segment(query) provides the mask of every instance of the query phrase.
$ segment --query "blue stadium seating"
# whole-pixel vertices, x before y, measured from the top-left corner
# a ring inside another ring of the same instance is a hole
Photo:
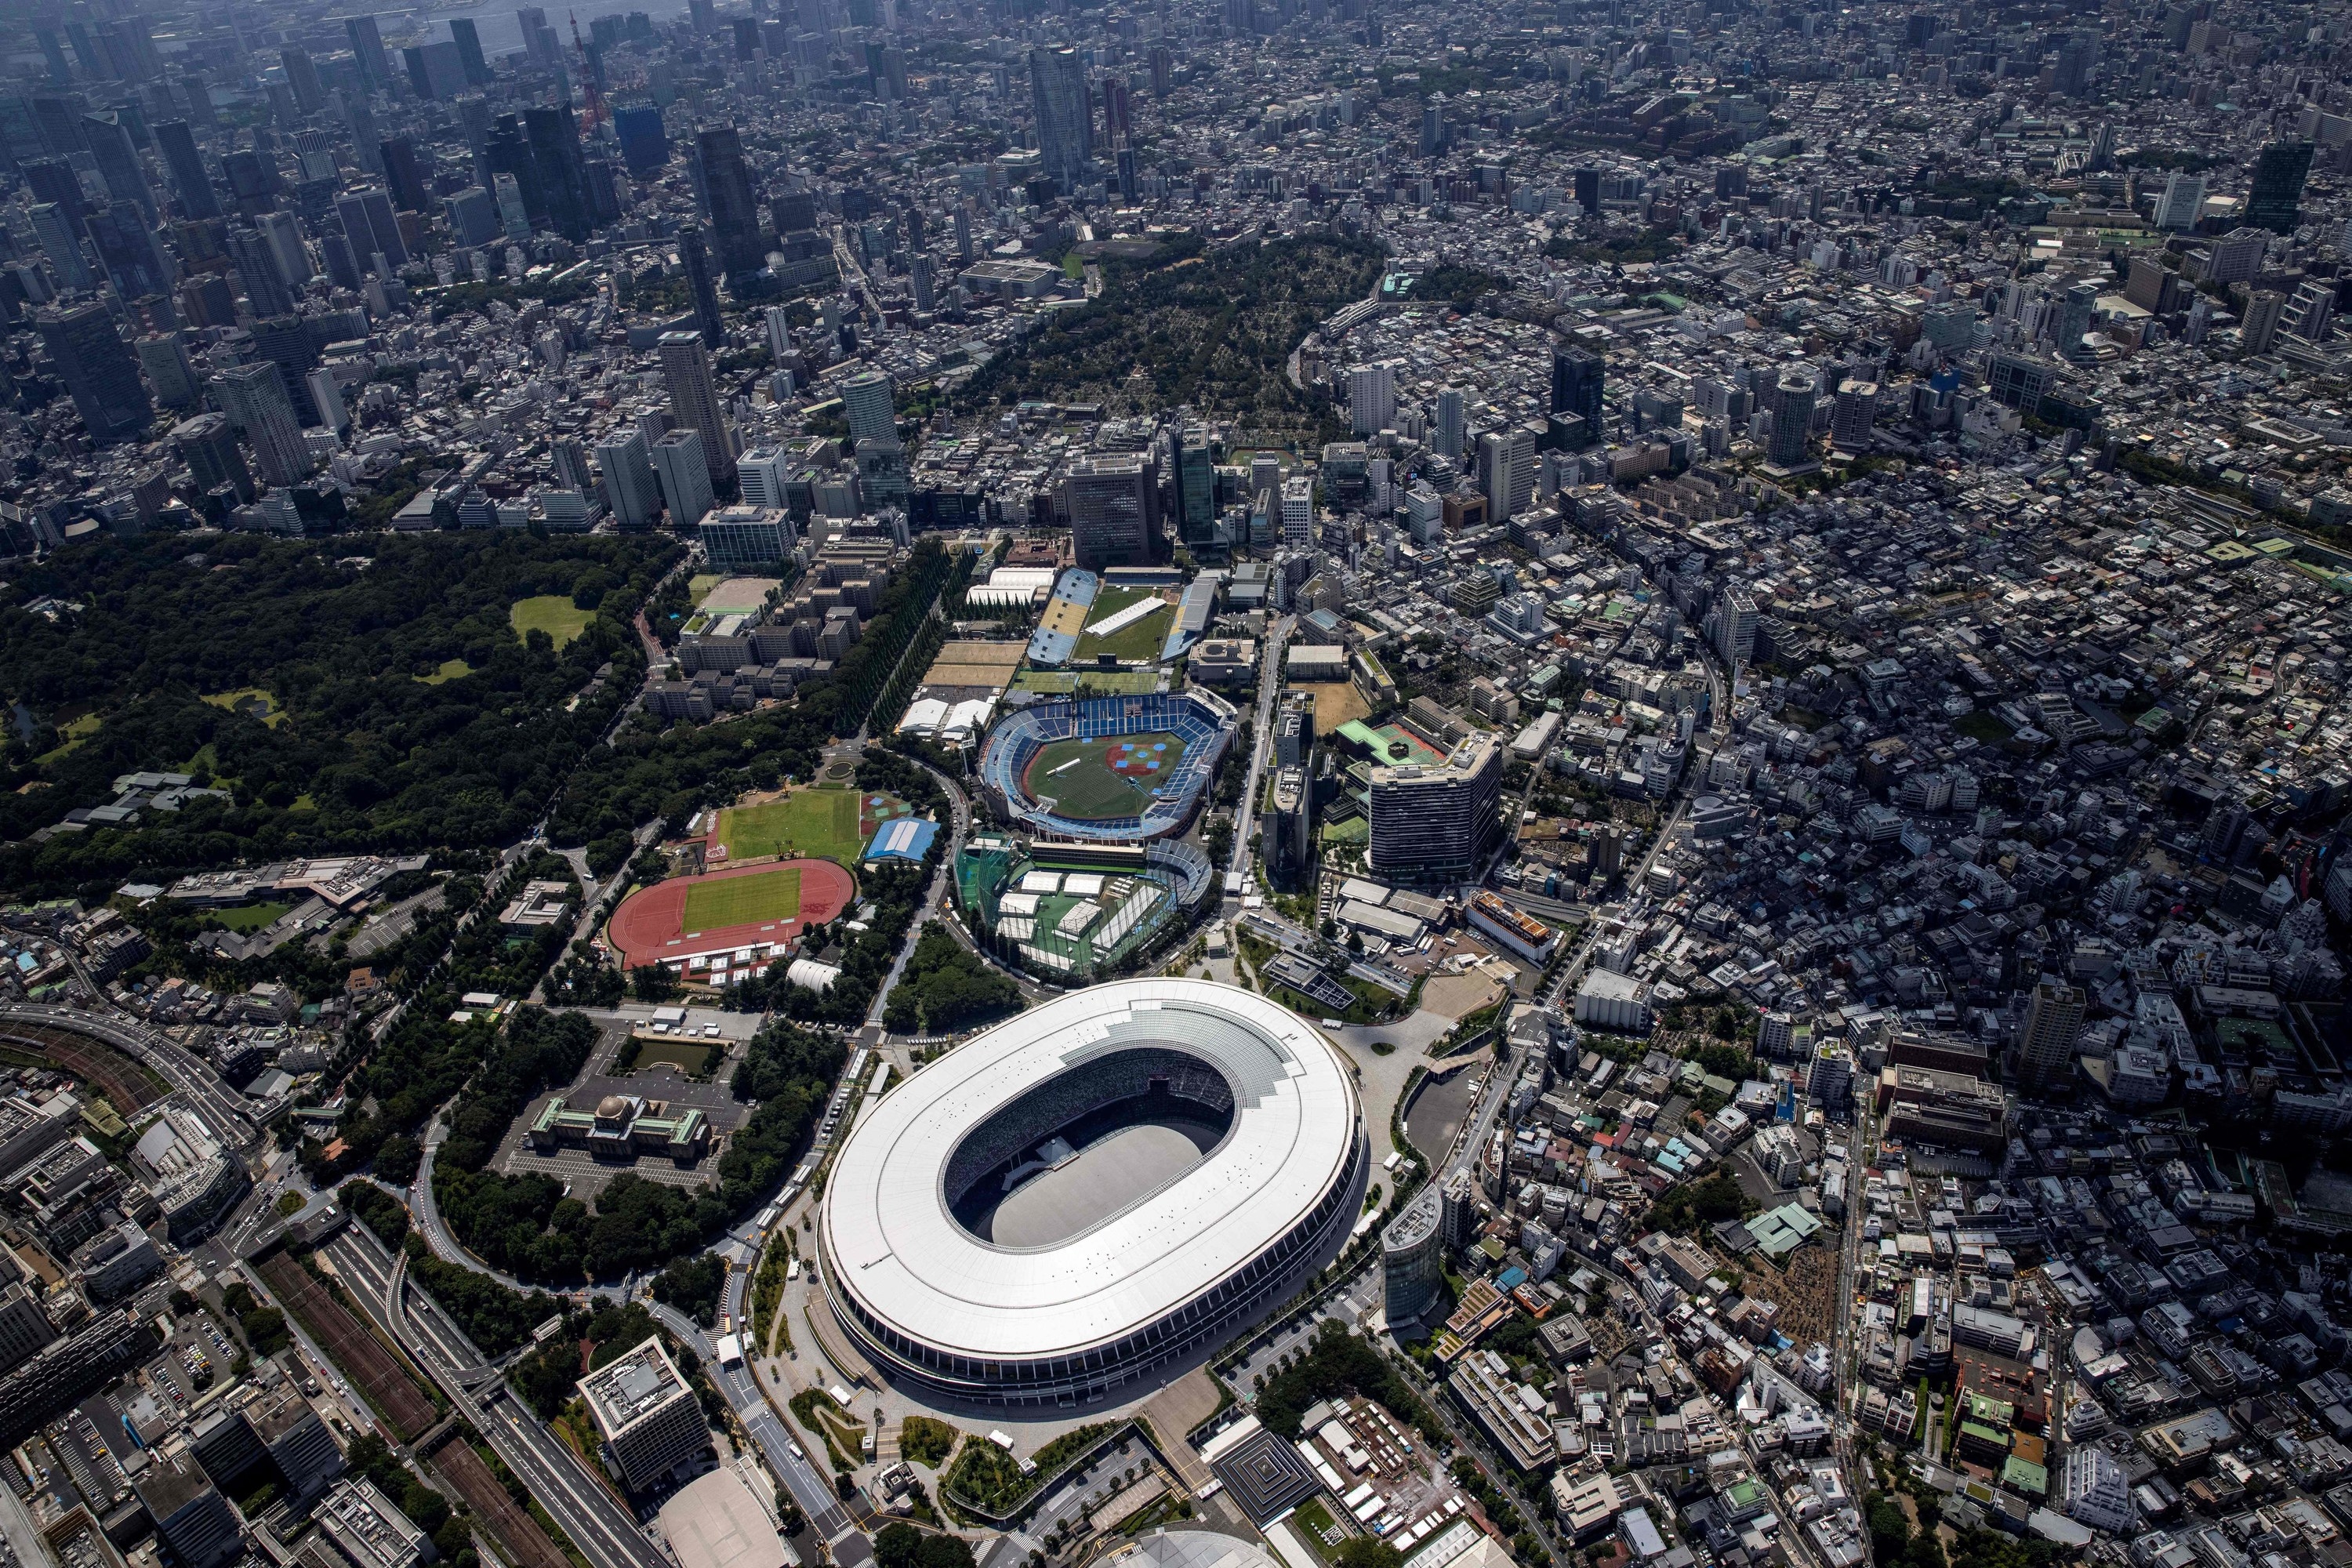
[[[1094,699],[1037,705],[1011,713],[990,732],[978,764],[981,782],[1003,798],[1011,814],[1039,830],[1086,839],[1129,842],[1181,833],[1217,767],[1234,731],[1234,710],[1212,694],[1188,691],[1181,694]],[[1023,779],[1040,748],[1069,739],[1105,739],[1148,731],[1169,731],[1183,742],[1184,753],[1150,805],[1135,816],[1091,821],[1061,816],[1039,804],[1026,790]]]

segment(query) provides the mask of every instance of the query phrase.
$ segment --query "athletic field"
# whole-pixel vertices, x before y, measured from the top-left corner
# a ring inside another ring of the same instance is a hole
[[[689,935],[734,926],[797,919],[800,911],[802,872],[788,867],[748,876],[693,883],[686,889],[682,930]]]
[[[710,841],[724,846],[732,863],[770,857],[824,858],[845,865],[855,865],[866,841],[860,816],[864,797],[853,789],[799,788],[775,802],[721,810]]]
[[[1041,748],[1025,775],[1024,784],[1033,799],[1053,799],[1055,811],[1071,818],[1091,821],[1139,816],[1155,796],[1160,783],[1172,776],[1185,751],[1184,742],[1171,732],[1153,731],[1111,738],[1055,742]]]

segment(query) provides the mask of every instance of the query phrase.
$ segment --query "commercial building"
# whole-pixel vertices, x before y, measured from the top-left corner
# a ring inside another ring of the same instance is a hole
[[[297,484],[310,476],[314,465],[296,414],[286,392],[283,374],[274,363],[262,361],[226,367],[213,377],[212,389],[226,416],[236,425],[252,448],[263,479],[272,487]]]
[[[678,429],[665,434],[653,445],[652,461],[673,530],[682,532],[696,529],[713,504],[709,468],[704,459],[703,434],[695,429]]]
[[[796,535],[788,514],[773,504],[747,504],[719,509],[701,519],[698,533],[710,570],[717,573],[744,573],[777,568],[786,562],[796,544]]]
[[[643,1490],[698,1457],[710,1447],[709,1431],[697,1397],[656,1337],[650,1338],[580,1381],[581,1394],[614,1466],[629,1488]]]
[[[2315,153],[2315,144],[2306,140],[2270,142],[2257,156],[2247,196],[2244,215],[2247,225],[2276,234],[2292,234],[2301,221],[2300,201]]]
[[[1377,875],[1423,880],[1461,879],[1477,874],[1500,837],[1499,807],[1504,746],[1495,735],[1481,731],[1462,739],[1442,763],[1376,762],[1370,775],[1370,868]]]
[[[1607,970],[1596,968],[1589,972],[1580,985],[1574,1000],[1574,1016],[1579,1024],[1636,1036],[1647,1035],[1652,1026],[1649,984]]]
[[[1063,487],[1064,506],[1069,517],[1077,561],[1081,568],[1098,571],[1114,565],[1152,565],[1162,553],[1162,532],[1156,465],[1141,455],[1119,455],[1079,459],[1070,464]]]
[[[153,407],[131,350],[121,339],[105,305],[95,302],[36,311],[34,321],[43,344],[93,440],[101,443],[124,440],[142,433],[153,420]]]
[[[2137,1523],[2137,1513],[2127,1476],[2120,1464],[2105,1448],[2079,1444],[2069,1447],[2063,1468],[2060,1500],[2061,1509],[2069,1518],[2092,1528],[2120,1534],[2129,1532]]]
[[[1443,1203],[1435,1184],[1425,1184],[1410,1204],[1391,1221],[1382,1237],[1384,1315],[1392,1331],[1412,1322],[1437,1300],[1444,1276]]]
[[[893,383],[886,373],[868,370],[849,376],[841,383],[840,393],[844,416],[854,440],[897,440]]]
[[[679,426],[698,432],[702,439],[702,452],[713,495],[731,494],[736,489],[734,437],[716,385],[707,347],[698,332],[680,331],[662,333],[656,343],[672,410]]]
[[[1083,62],[1076,48],[1038,47],[1028,51],[1031,103],[1043,174],[1066,194],[1084,183],[1088,173],[1092,139],[1091,100]]]
[[[635,426],[623,426],[597,442],[593,449],[603,475],[605,497],[619,527],[628,531],[652,529],[662,516],[663,501],[658,479],[652,465],[645,435]]]
[[[320,1529],[357,1568],[415,1568],[433,1552],[431,1539],[368,1479],[350,1477],[338,1482],[320,1501],[313,1514]]]
[[[2082,1034],[2085,1005],[2084,992],[2057,980],[2044,979],[2036,985],[2019,1032],[2017,1056],[2021,1087],[2048,1088],[2071,1077],[2075,1049]]]

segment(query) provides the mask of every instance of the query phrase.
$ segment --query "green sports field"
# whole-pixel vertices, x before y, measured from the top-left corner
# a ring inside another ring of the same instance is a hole
[[[695,883],[687,889],[681,929],[689,934],[742,925],[795,919],[800,912],[802,872],[794,867],[757,874]]]
[[[812,788],[794,790],[781,800],[752,806],[722,810],[712,839],[725,846],[730,859],[738,862],[765,857],[824,858],[847,867],[855,864],[864,849],[859,792],[846,789]]]
[[[1055,812],[1076,819],[1092,821],[1139,815],[1151,802],[1153,785],[1172,776],[1185,752],[1184,743],[1171,732],[1145,732],[1113,738],[1055,742],[1042,748],[1030,765],[1024,783],[1033,798],[1054,800]]]

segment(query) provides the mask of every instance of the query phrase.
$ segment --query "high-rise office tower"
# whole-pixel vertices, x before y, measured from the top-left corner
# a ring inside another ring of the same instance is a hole
[[[572,115],[568,109],[536,107],[526,110],[523,117],[530,152],[538,174],[551,226],[562,237],[576,242],[585,241],[591,226],[583,160]]]
[[[844,416],[854,439],[895,439],[897,436],[893,387],[889,377],[882,372],[868,370],[849,376],[840,384]]]
[[[679,258],[691,289],[700,334],[707,346],[716,349],[724,342],[724,331],[709,258],[698,229],[689,226],[680,230],[678,237]]]
[[[731,495],[736,489],[733,437],[715,382],[707,349],[698,334],[688,331],[669,331],[658,338],[657,346],[673,414],[679,426],[702,433],[703,452],[714,495]]]
[[[625,167],[633,176],[643,178],[657,174],[668,163],[669,152],[660,108],[649,103],[625,107],[614,110],[614,124]]]
[[[89,216],[85,226],[100,262],[116,292],[124,301],[136,301],[152,296],[169,296],[177,281],[172,266],[141,210],[128,203],[117,202]]]
[[[682,532],[694,528],[711,509],[714,500],[709,466],[705,461],[700,432],[694,429],[677,429],[665,434],[652,447],[652,459],[672,530]]]
[[[458,245],[472,247],[491,244],[502,235],[502,226],[498,205],[488,191],[475,185],[445,198],[443,205],[446,219]]]
[[[224,245],[255,316],[263,317],[286,313],[293,310],[293,297],[281,277],[268,237],[252,227],[233,226],[228,229]]]
[[[765,265],[766,243],[761,232],[756,197],[735,126],[711,128],[698,134],[695,150],[701,174],[698,187],[711,230],[711,240],[721,271],[730,276],[756,272]]]
[[[1735,585],[1727,588],[1716,607],[1714,645],[1721,661],[1737,671],[1752,658],[1759,610],[1751,594],[1745,587]]]
[[[663,510],[658,482],[650,462],[646,435],[634,426],[620,426],[598,441],[593,449],[604,479],[605,500],[621,529],[633,531],[652,528]]]
[[[451,41],[456,47],[463,73],[467,83],[478,86],[489,85],[495,79],[485,58],[475,21],[470,18],[457,17],[449,20]]]
[[[1793,368],[1782,372],[1774,388],[1773,416],[1769,455],[1771,462],[1782,468],[1792,468],[1804,461],[1809,445],[1811,418],[1817,394],[1815,376],[1810,369]]]
[[[141,338],[135,345],[136,356],[154,393],[156,401],[169,407],[181,408],[195,405],[199,396],[194,373],[184,344],[176,333],[152,333]]]
[[[461,95],[468,82],[457,45],[449,41],[436,41],[403,48],[404,65],[412,86],[419,97],[445,101],[453,100]]]
[[[544,7],[530,6],[519,9],[516,13],[519,28],[529,58],[536,66],[554,66],[560,62],[560,44],[553,30],[548,24]]]
[[[322,422],[307,384],[308,373],[319,364],[320,353],[309,322],[299,317],[283,316],[256,322],[251,329],[254,351],[258,359],[268,361],[279,371],[281,386],[299,425],[308,426]]]
[[[1876,412],[1880,389],[1874,382],[1848,379],[1841,380],[1835,396],[1832,432],[1832,443],[1839,450],[1856,454],[1867,451]]]
[[[1445,141],[1444,118],[1444,94],[1433,94],[1423,103],[1418,142],[1420,156],[1425,159],[1436,157],[1443,152]]]
[[[1210,433],[1203,426],[1189,426],[1171,434],[1179,539],[1189,547],[1213,546],[1216,542],[1215,474]]]
[[[325,90],[315,64],[308,51],[299,47],[289,47],[280,49],[280,59],[298,109],[305,115],[319,112],[325,105]]]
[[[160,216],[153,193],[148,183],[130,132],[120,110],[100,110],[83,116],[84,137],[112,201],[134,203],[150,224],[158,221]]]
[[[1370,778],[1369,863],[1374,874],[1421,880],[1448,880],[1469,877],[1480,870],[1502,834],[1498,814],[1504,758],[1503,742],[1493,733],[1480,732],[1460,742],[1443,763],[1374,764]]]
[[[2083,360],[2088,353],[2082,340],[2093,326],[2100,288],[2088,280],[2071,285],[2062,298],[2053,330],[2055,346],[2062,355],[2070,360]]]
[[[2288,297],[2282,291],[2266,289],[2252,291],[2240,328],[2241,343],[2246,353],[2265,354],[2272,348],[2283,321]]]
[[[373,15],[344,17],[344,26],[356,68],[364,85],[372,89],[388,86],[393,79],[393,70]]]
[[[791,311],[784,306],[774,306],[767,309],[764,315],[766,335],[773,361],[780,367],[795,352],[792,335]]]
[[[2314,143],[2307,140],[2271,142],[2259,153],[2252,177],[2245,209],[2245,221],[2249,226],[2278,234],[2291,234],[2300,222],[2300,200],[2314,154]]]
[[[174,192],[183,213],[191,219],[218,218],[223,213],[188,123],[183,121],[163,121],[153,126],[153,135],[163,162],[171,174]]]
[[[519,117],[510,114],[499,116],[486,141],[485,159],[494,176],[506,175],[512,179],[529,226],[535,226],[548,220],[549,210],[532,150]]]
[[[1092,141],[1090,98],[1081,60],[1075,48],[1037,48],[1029,51],[1032,104],[1044,174],[1066,195],[1085,181]]]
[[[1435,405],[1432,446],[1438,455],[1457,461],[1463,457],[1465,434],[1465,408],[1464,393],[1458,388],[1447,387],[1440,389]]]
[[[1154,44],[1150,50],[1149,59],[1152,89],[1155,98],[1165,100],[1172,89],[1172,74],[1174,67],[1173,49],[1166,44]]]
[[[266,238],[280,277],[289,288],[297,289],[317,275],[298,225],[290,214],[272,212],[263,215],[256,226]]]
[[[1360,436],[1375,435],[1395,425],[1394,367],[1384,363],[1351,368],[1348,374],[1348,387],[1352,433]]]
[[[1549,411],[1554,415],[1573,413],[1585,420],[1587,439],[1600,439],[1603,434],[1605,375],[1605,362],[1600,355],[1577,344],[1555,346],[1552,353]]]
[[[394,205],[397,209],[423,214],[428,212],[431,195],[424,169],[417,157],[412,139],[404,135],[384,140],[379,143],[379,155]]]
[[[122,342],[104,304],[93,303],[37,311],[35,326],[92,440],[101,445],[142,434],[153,418],[153,409],[131,352]]]
[[[1090,570],[1120,565],[1152,565],[1160,556],[1161,538],[1156,466],[1140,454],[1105,455],[1072,462],[1064,483],[1064,505],[1070,518],[1077,563]]]
[[[232,420],[225,414],[209,412],[197,415],[172,429],[170,438],[175,450],[188,467],[200,492],[208,494],[225,483],[231,486],[238,501],[249,501],[256,492],[253,479],[239,449]]]
[[[53,201],[32,205],[27,213],[37,242],[65,289],[82,290],[95,287],[95,279],[81,245],[79,223],[68,208]]]
[[[1597,216],[1600,210],[1600,174],[1597,168],[1585,167],[1573,170],[1571,179],[1573,198],[1588,216]]]
[[[354,262],[362,272],[376,272],[380,265],[374,258],[383,251],[375,235],[372,216],[357,193],[342,193],[336,197],[334,205]],[[389,269],[391,264],[387,256],[382,266]]]
[[[936,310],[936,286],[934,264],[928,254],[918,253],[911,258],[908,264],[909,279],[915,308],[919,312],[928,312]]]
[[[2193,228],[2201,216],[2205,195],[2205,179],[2202,174],[2174,171],[2168,174],[2156,214],[2157,227],[2164,230],[2180,232]]]
[[[954,237],[959,262],[967,265],[972,260],[974,253],[971,225],[971,215],[967,208],[959,204],[953,214]]]
[[[2085,1006],[2084,993],[2059,980],[2043,979],[2036,985],[2019,1032],[2017,1053],[2021,1087],[2045,1089],[2065,1080],[2071,1073],[2075,1048],[2082,1033]]]

